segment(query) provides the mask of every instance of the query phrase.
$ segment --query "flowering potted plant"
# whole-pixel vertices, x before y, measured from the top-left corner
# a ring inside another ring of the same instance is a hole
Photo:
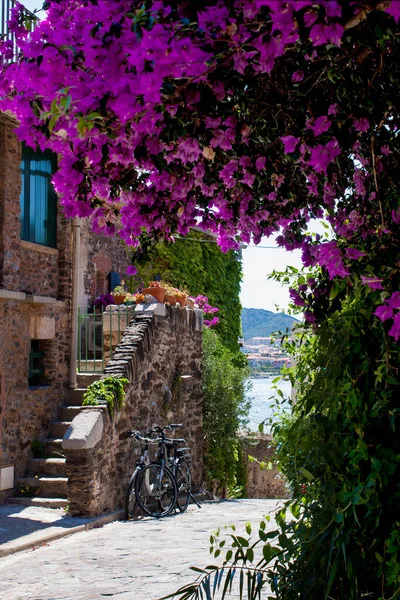
[[[135,304],[144,303],[145,301],[145,297],[143,293],[137,293],[132,296],[133,301]]]
[[[163,303],[165,298],[166,290],[164,286],[163,288],[162,282],[158,281],[151,281],[150,283],[149,281],[149,285],[147,288],[143,288],[142,292],[144,295],[149,294],[156,298],[158,302]]]
[[[189,292],[184,288],[178,288],[180,289],[175,289],[175,291],[174,295],[176,299],[176,301],[181,305],[179,306],[185,307],[187,298],[188,298],[189,294]]]
[[[120,286],[116,286],[112,292],[111,293],[114,299],[114,304],[119,305],[123,304],[127,295],[127,293],[123,286],[122,285]]]
[[[178,290],[171,285],[172,284],[165,283],[163,284],[166,290],[165,298],[165,302],[169,303],[171,306],[175,306],[177,301],[176,294]]]
[[[97,312],[101,312],[108,306],[114,304],[114,299],[113,295],[109,294],[104,294],[97,297],[94,301],[93,306],[94,306]]]

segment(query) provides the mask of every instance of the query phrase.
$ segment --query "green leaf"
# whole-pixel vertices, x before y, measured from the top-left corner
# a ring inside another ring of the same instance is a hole
[[[310,481],[311,481],[315,478],[314,477],[310,471],[309,471],[303,467],[300,467],[299,470],[300,473]]]

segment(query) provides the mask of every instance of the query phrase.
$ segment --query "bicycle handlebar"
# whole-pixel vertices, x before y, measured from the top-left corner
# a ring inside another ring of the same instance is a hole
[[[138,431],[132,430],[128,431],[128,437],[134,437],[138,440],[143,441],[147,443],[152,443],[157,442],[165,438],[164,432],[167,430],[170,430],[183,427],[183,424],[170,424],[163,427],[157,426],[153,426],[155,427],[149,429],[147,433],[143,437]],[[163,437],[154,437],[150,438],[145,436],[152,436],[156,434],[161,434]],[[177,440],[180,442],[183,440]]]
[[[146,443],[157,443],[163,438],[158,437],[156,438],[152,438],[143,436],[138,432],[133,430],[128,432],[128,436],[131,437],[135,437],[135,439],[142,441]]]

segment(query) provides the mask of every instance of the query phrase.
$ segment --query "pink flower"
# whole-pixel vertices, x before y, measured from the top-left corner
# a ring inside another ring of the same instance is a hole
[[[305,301],[299,294],[296,289],[291,288],[289,291],[290,297],[294,304],[297,306],[301,307],[305,305]]]
[[[297,83],[303,80],[304,78],[304,71],[302,70],[296,70],[292,75],[292,81],[295,83]]]
[[[311,149],[311,155],[309,161],[309,165],[312,166],[317,173],[322,173],[326,174],[328,165],[334,161],[336,157],[340,155],[341,151],[338,145],[336,138],[334,138],[324,146],[323,145],[319,145]]]
[[[327,131],[330,127],[332,123],[331,122],[328,118],[327,116],[320,116],[315,120],[314,124],[311,124],[311,120],[306,122],[306,127],[311,130],[312,130],[315,136],[316,137]]]
[[[383,322],[393,317],[393,310],[387,306],[386,305],[382,305],[377,307],[373,314],[375,315]]]
[[[387,303],[390,308],[395,309],[400,309],[400,292],[398,291],[397,291],[393,293],[390,298],[386,300]]]
[[[355,248],[350,247],[345,249],[346,256],[351,260],[357,260],[363,256],[365,256],[365,253]]]
[[[339,105],[336,103],[332,104],[331,104],[328,109],[328,115],[335,115],[338,113],[339,109]]]
[[[316,319],[315,315],[308,311],[305,311],[304,314],[305,320],[310,323],[315,323],[317,319]]]
[[[255,167],[256,166],[257,171],[260,171],[264,169],[265,167],[266,162],[266,158],[265,156],[261,156],[256,159]]]
[[[385,156],[387,156],[392,153],[391,152],[389,145],[383,145],[380,149],[381,154]]]
[[[127,275],[131,275],[132,276],[136,274],[137,272],[137,268],[135,266],[131,265],[127,267],[126,272]]]
[[[353,120],[353,124],[354,128],[356,131],[365,132],[369,129],[370,125],[369,120],[365,117],[361,117],[359,118],[354,118]]]
[[[291,153],[295,151],[296,147],[300,142],[300,138],[291,135],[287,135],[280,138],[284,145],[284,148],[285,154]]]
[[[350,273],[345,269],[341,253],[335,241],[321,243],[319,246],[317,246],[315,254],[319,264],[327,269],[330,279],[332,279],[336,276],[345,277]]]
[[[382,279],[375,277],[373,277],[361,276],[361,280],[363,285],[367,285],[370,289],[375,290],[383,290],[382,283]]]
[[[398,313],[394,316],[394,320],[392,328],[389,330],[388,334],[393,337],[394,337],[397,342],[400,337],[400,313]]]
[[[318,23],[311,28],[310,34],[310,38],[314,46],[324,45],[330,42],[335,45],[340,46],[341,40],[342,35],[344,30],[343,26],[338,23],[331,23],[329,26],[324,23]]]
[[[389,6],[388,6],[383,9],[387,12],[394,18],[396,22],[398,22],[400,18],[400,3],[396,0],[392,0]]]

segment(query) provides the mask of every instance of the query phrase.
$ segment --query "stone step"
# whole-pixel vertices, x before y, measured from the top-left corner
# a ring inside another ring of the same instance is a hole
[[[86,391],[86,387],[81,387],[73,389],[68,389],[67,392],[67,402],[68,406],[80,406],[82,403],[82,399],[83,395]]]
[[[48,475],[58,477],[66,477],[66,458],[33,458],[29,460],[28,467],[28,475]]]
[[[67,430],[71,423],[70,421],[55,421],[51,423],[50,434],[52,437],[57,438],[63,438]]]
[[[80,413],[83,407],[79,406],[63,406],[59,408],[59,412],[58,415],[60,420],[66,422],[71,422],[73,419],[75,417]]]
[[[41,440],[45,445],[45,453],[47,458],[65,458],[64,453],[62,448],[62,444],[63,438],[58,438],[48,437],[50,438],[45,438]]]
[[[67,498],[68,492],[68,477],[52,477],[40,476],[38,477],[26,477],[17,479],[16,482],[17,489],[27,489],[32,490],[36,497],[55,498],[60,498],[64,497]]]
[[[77,377],[77,382],[78,388],[86,388],[92,383],[100,379],[104,374],[101,372],[97,373],[79,373]]]
[[[9,497],[7,500],[7,504],[14,504],[26,506],[33,506],[47,508],[65,508],[69,505],[67,498],[43,498],[35,497],[31,498],[25,497]]]

